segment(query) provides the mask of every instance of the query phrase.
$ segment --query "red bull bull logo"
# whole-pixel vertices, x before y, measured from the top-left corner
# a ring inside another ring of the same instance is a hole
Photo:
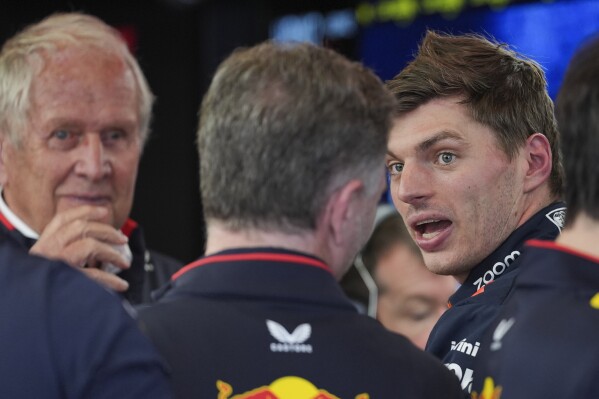
[[[472,399],[500,399],[502,391],[502,386],[495,386],[494,381],[490,376],[484,379],[483,389],[479,395],[475,392],[472,393]]]
[[[218,391],[218,399],[342,399],[322,389],[319,389],[312,383],[300,377],[294,376],[285,376],[274,381],[269,385],[262,386],[247,392],[230,396],[234,393],[231,385],[218,379],[216,384]],[[369,399],[369,395],[365,393],[356,395],[354,399]]]

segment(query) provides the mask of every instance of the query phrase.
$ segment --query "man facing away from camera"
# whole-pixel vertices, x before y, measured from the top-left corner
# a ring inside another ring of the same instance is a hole
[[[436,359],[415,347],[405,338],[387,331],[376,321],[358,313],[336,282],[345,272],[371,232],[376,207],[385,186],[384,157],[394,101],[374,73],[332,51],[308,44],[291,45],[268,43],[236,51],[221,64],[202,103],[198,139],[202,201],[207,228],[206,256],[179,271],[157,304],[139,311],[140,322],[172,368],[173,386],[179,398],[246,396],[288,398],[294,397],[319,398],[456,398],[462,396],[456,379]]]
[[[387,84],[397,99],[395,124],[389,138],[387,161],[393,202],[403,217],[430,270],[436,273],[454,276],[462,285],[449,299],[449,310],[442,316],[429,337],[426,350],[441,359],[458,377],[464,390],[471,391],[474,362],[480,347],[480,338],[487,329],[513,287],[514,280],[523,264],[520,259],[525,241],[532,238],[554,240],[559,233],[565,217],[565,205],[559,201],[562,194],[562,169],[559,150],[559,139],[551,100],[547,94],[544,74],[538,64],[517,54],[506,47],[476,35],[454,36],[428,32],[422,42],[415,59]]]

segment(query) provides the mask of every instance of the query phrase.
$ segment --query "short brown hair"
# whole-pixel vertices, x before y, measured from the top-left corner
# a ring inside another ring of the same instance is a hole
[[[510,50],[507,45],[498,43],[479,35],[471,34],[456,36],[428,31],[425,36],[413,61],[387,84],[397,98],[396,115],[402,115],[415,109],[433,98],[453,96],[461,97],[474,120],[489,127],[496,133],[499,145],[511,160],[530,135],[538,132],[544,134],[550,143],[553,161],[549,187],[556,197],[561,197],[563,190],[563,171],[560,152],[560,140],[554,113],[553,104],[547,92],[547,86],[544,72],[537,63]]]

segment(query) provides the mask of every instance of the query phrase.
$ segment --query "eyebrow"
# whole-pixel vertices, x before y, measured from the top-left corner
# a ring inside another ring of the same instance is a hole
[[[454,140],[464,144],[466,141],[460,135],[454,132],[450,131],[441,131],[424,141],[418,144],[417,151],[421,153],[425,152],[433,146],[438,143],[444,140]],[[393,152],[387,149],[387,154],[395,159],[399,159]]]
[[[438,143],[444,140],[453,140],[464,143],[465,141],[461,136],[454,132],[450,131],[442,131],[424,141],[417,146],[417,150],[420,152],[425,152],[433,146]]]

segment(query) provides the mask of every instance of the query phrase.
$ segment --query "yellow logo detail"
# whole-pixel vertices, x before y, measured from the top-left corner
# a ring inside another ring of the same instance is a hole
[[[319,389],[310,382],[300,377],[294,376],[286,376],[273,381],[270,385],[257,388],[250,391],[232,396],[233,390],[231,385],[221,380],[217,380],[216,385],[218,392],[218,399],[243,399],[247,398],[274,399],[341,399],[325,390]],[[355,399],[370,399],[369,394],[363,393],[356,396]]]
[[[590,303],[591,307],[596,308],[594,309],[599,309],[599,293],[597,293],[591,298]]]
[[[471,398],[474,399],[500,399],[502,391],[502,386],[495,386],[493,379],[490,376],[484,379],[483,389],[479,395],[475,392],[472,393]]]

